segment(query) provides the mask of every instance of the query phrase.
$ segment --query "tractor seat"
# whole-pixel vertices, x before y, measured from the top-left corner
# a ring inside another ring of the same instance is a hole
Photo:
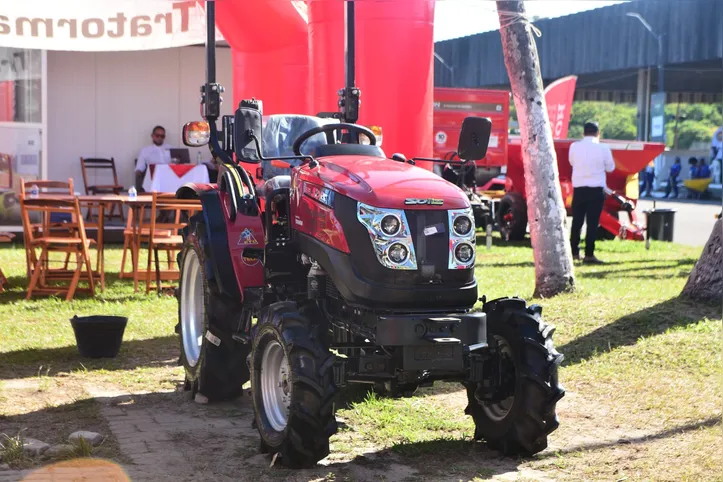
[[[275,190],[280,189],[289,189],[291,184],[291,175],[278,175],[271,178],[264,182],[259,183],[256,187],[256,192],[257,196],[264,198]]]
[[[339,156],[347,156],[349,155],[377,157],[386,158],[385,154],[381,148],[375,145],[355,144],[323,144],[315,146],[313,156],[316,157]]]

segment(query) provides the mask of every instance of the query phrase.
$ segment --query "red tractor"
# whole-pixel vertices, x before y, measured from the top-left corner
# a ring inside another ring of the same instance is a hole
[[[208,2],[207,78],[201,92],[204,121],[184,125],[184,142],[190,146],[208,145],[219,167],[218,185],[185,185],[176,197],[200,199],[203,211],[192,216],[184,232],[184,248],[179,257],[181,276],[178,292],[180,349],[188,389],[213,401],[237,397],[249,380],[256,426],[264,453],[278,454],[283,465],[296,468],[312,466],[329,454],[329,439],[337,430],[334,405],[340,390],[350,383],[381,384],[393,392],[410,395],[418,388],[440,380],[462,382],[468,397],[466,412],[476,422],[475,438],[504,453],[530,455],[546,448],[548,435],[557,428],[556,403],[565,395],[556,375],[563,356],[552,346],[553,327],[542,320],[540,307],[518,298],[480,299],[475,274],[475,224],[469,201],[463,190],[399,155],[386,158],[371,130],[356,124],[360,93],[349,74],[340,95],[341,113],[323,116],[277,115],[263,117],[258,101],[242,101],[233,116],[222,116],[222,129],[217,129],[222,88],[215,80],[214,2]],[[470,117],[462,125],[458,150],[459,158],[474,162],[484,157],[491,129],[489,119]],[[255,183],[240,162],[286,167],[288,171]],[[354,2],[347,2],[347,41],[353,46]],[[347,52],[347,64],[353,66],[353,47]]]

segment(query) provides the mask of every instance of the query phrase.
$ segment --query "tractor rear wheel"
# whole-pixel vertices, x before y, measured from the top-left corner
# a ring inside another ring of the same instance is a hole
[[[564,357],[554,349],[552,338],[554,327],[543,322],[541,318],[541,308],[535,305],[528,307],[524,300],[516,298],[503,298],[486,303],[484,309],[487,316],[488,341],[493,351],[493,356],[487,363],[492,363],[494,378],[502,381],[493,397],[481,383],[467,385],[468,405],[465,412],[473,417],[476,427],[474,436],[476,440],[484,439],[490,447],[507,455],[533,455],[547,448],[547,436],[559,426],[555,405],[564,395],[564,390],[558,381],[558,367]]]
[[[260,433],[262,452],[281,455],[281,464],[291,468],[310,468],[329,454],[329,439],[337,430],[334,403],[338,388],[334,385],[333,366],[335,357],[328,349],[327,337],[328,329],[323,316],[314,305],[297,306],[295,302],[284,301],[271,304],[262,311],[254,331],[252,352],[249,358],[251,373],[251,387],[255,418],[255,425]]]
[[[596,236],[598,240],[613,240],[617,237],[615,235],[606,229],[601,226],[598,226],[597,232],[597,236]]]
[[[203,240],[204,226],[196,223],[189,231],[185,240],[179,263],[181,273],[179,287],[177,291],[179,316],[178,330],[180,337],[181,362],[185,369],[186,389],[190,390],[193,398],[198,392],[212,402],[235,398],[242,393],[242,387],[249,379],[249,371],[245,361],[251,348],[232,339],[230,334],[237,328],[242,309],[240,302],[229,298],[221,294],[215,281],[207,278],[207,257]]]
[[[523,240],[526,234],[527,222],[527,208],[525,200],[520,193],[512,192],[506,194],[500,201],[497,213],[497,221],[502,238],[507,241],[519,241]]]

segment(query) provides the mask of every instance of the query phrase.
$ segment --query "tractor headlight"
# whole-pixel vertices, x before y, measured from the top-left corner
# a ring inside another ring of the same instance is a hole
[[[395,243],[389,247],[387,254],[389,258],[392,262],[396,264],[400,264],[404,262],[408,257],[408,250],[403,244],[399,243]]]
[[[471,206],[470,208],[453,210],[448,211],[448,217],[450,229],[450,247],[448,269],[469,269],[474,267],[476,251],[476,237],[474,219]]]
[[[357,218],[367,229],[376,255],[380,263],[384,266],[391,269],[413,270],[417,269],[416,257],[407,219],[403,210],[379,208],[359,202],[357,209]]]
[[[462,236],[469,234],[472,229],[473,224],[471,220],[468,216],[464,215],[460,215],[455,218],[453,222],[453,227],[455,234]]]
[[[401,228],[401,223],[398,217],[392,214],[388,214],[382,218],[381,225],[382,230],[386,235],[391,236],[398,234]]]
[[[460,263],[467,264],[474,256],[474,248],[470,244],[466,243],[459,243],[455,249],[455,257]]]

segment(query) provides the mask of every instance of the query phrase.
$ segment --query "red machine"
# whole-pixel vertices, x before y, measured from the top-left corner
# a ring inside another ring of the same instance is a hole
[[[618,236],[622,239],[637,240],[644,240],[644,227],[639,224],[635,211],[635,204],[638,197],[638,186],[637,173],[652,160],[664,151],[665,144],[635,141],[600,140],[611,147],[616,166],[616,170],[607,175],[607,198],[601,215],[599,233],[602,239],[611,239]],[[527,207],[525,199],[525,184],[520,137],[510,137],[508,164],[505,189],[506,195],[502,198],[497,214],[497,221],[501,233],[507,240],[521,240],[525,236],[527,224]],[[571,182],[572,170],[568,160],[569,148],[575,139],[555,139],[555,146],[563,198],[568,214],[571,214],[573,188]],[[621,212],[626,212],[629,218],[629,223],[623,224],[618,217]]]
[[[434,88],[434,115],[433,119],[434,133],[434,157],[446,159],[456,148],[459,137],[461,124],[467,116],[476,116],[489,118],[492,122],[492,131],[487,153],[484,159],[477,162],[476,183],[480,185],[497,176],[501,173],[501,168],[507,164],[508,150],[508,130],[510,99],[509,91],[493,90],[442,88]],[[436,169],[439,174],[441,169]]]
[[[233,116],[220,116],[221,86],[216,82],[214,48],[215,2],[207,2],[207,79],[201,90],[204,122],[187,123],[183,130],[184,144],[194,147],[208,145],[219,168],[219,185],[184,185],[175,196],[199,199],[203,210],[193,215],[183,233],[184,246],[179,258],[181,277],[178,291],[180,356],[186,375],[186,389],[215,401],[239,396],[245,383],[250,380],[254,427],[259,431],[261,449],[289,467],[311,467],[329,454],[329,438],[336,432],[335,405],[340,390],[349,383],[367,383],[394,395],[410,396],[418,388],[440,380],[461,382],[469,398],[466,410],[476,425],[474,437],[503,453],[532,455],[546,448],[548,435],[557,428],[556,403],[565,395],[556,375],[562,358],[552,343],[553,327],[542,321],[542,308],[515,297],[488,301],[479,297],[475,274],[476,236],[473,212],[465,192],[415,163],[444,161],[428,158],[407,159],[399,153],[387,158],[370,129],[357,124],[361,91],[353,82],[354,1],[346,1],[347,76],[344,88],[339,91],[341,111],[327,116],[275,115],[263,118],[258,100],[241,100]],[[492,125],[486,118],[468,117],[463,121],[456,151],[465,166],[484,158]],[[264,181],[256,184],[241,163],[262,164]],[[288,172],[268,176],[267,168],[282,165]],[[472,310],[482,300],[482,310]]]
[[[503,237],[510,240],[520,240],[524,238],[527,228],[527,211],[520,137],[508,135],[509,109],[509,92],[497,90],[435,88],[434,120],[435,156],[445,158],[451,158],[459,130],[457,126],[465,116],[471,114],[490,118],[494,127],[487,156],[477,163],[476,175],[466,179],[468,194],[477,212],[489,212],[478,193],[501,188],[503,181],[505,193],[496,212],[496,220]],[[607,175],[608,195],[600,221],[599,237],[609,240],[618,236],[622,239],[644,240],[644,227],[639,224],[635,210],[635,203],[638,197],[637,173],[652,160],[664,151],[664,144],[648,142],[601,140],[611,147],[617,170]],[[570,76],[552,83],[545,91],[550,116],[554,116],[554,131],[566,136],[570,115],[576,77]],[[564,203],[570,214],[572,198],[571,167],[568,161],[569,147],[575,139],[554,139]],[[626,212],[630,221],[624,224],[620,220],[620,212]],[[506,166],[506,180],[495,177],[502,172]],[[438,174],[442,175],[441,169],[437,169]]]

